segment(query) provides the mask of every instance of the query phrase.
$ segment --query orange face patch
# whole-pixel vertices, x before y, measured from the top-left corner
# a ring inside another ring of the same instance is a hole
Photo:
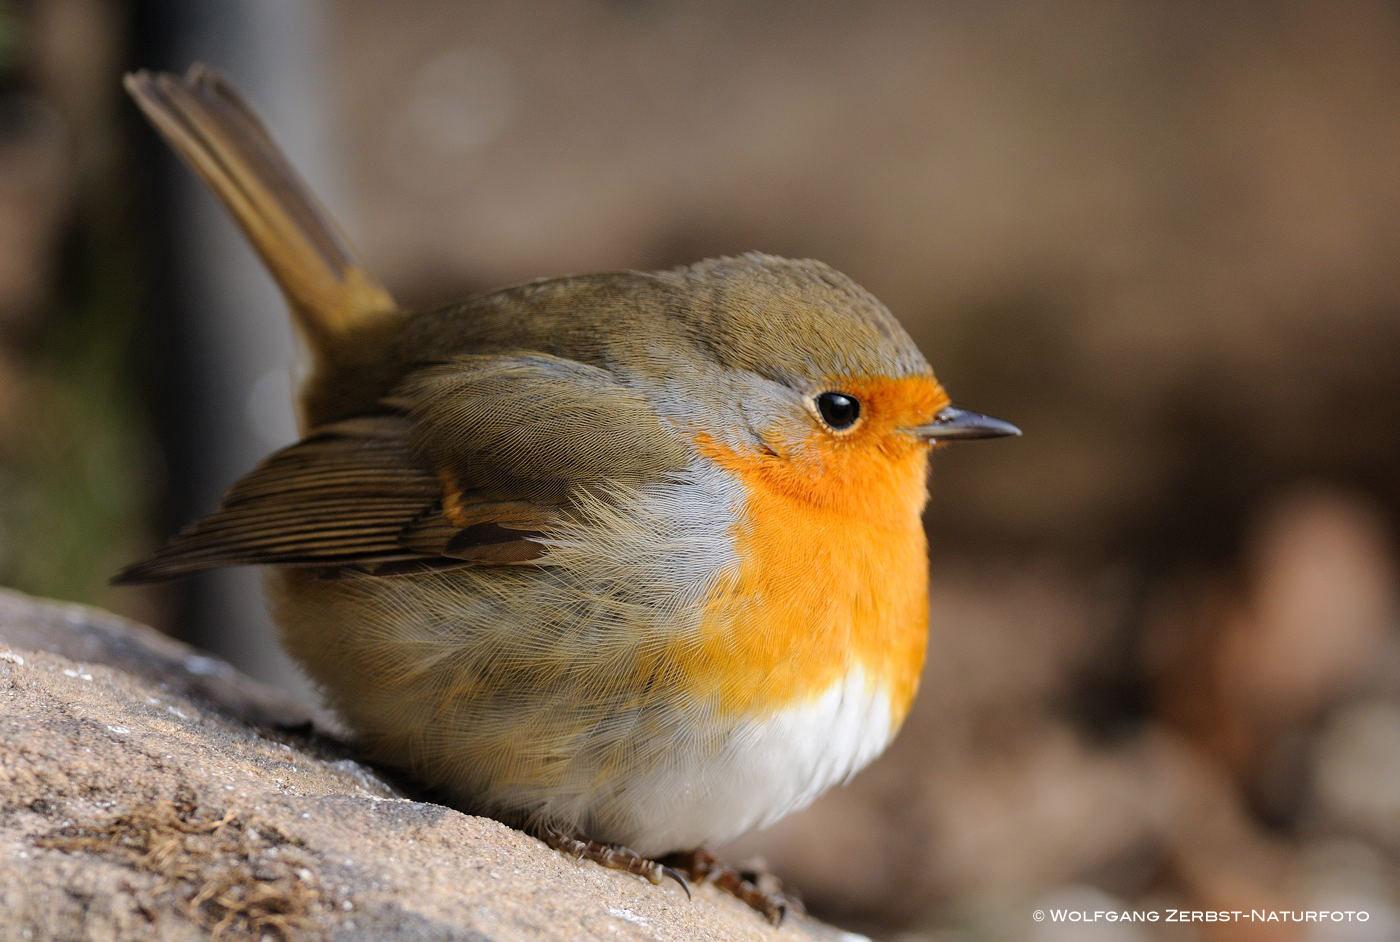
[[[831,431],[815,421],[813,431],[798,441],[785,441],[777,430],[768,433],[768,445],[774,455],[760,456],[757,461],[718,460],[722,465],[746,472],[765,486],[812,505],[873,518],[898,516],[900,506],[913,502],[918,513],[927,499],[923,470],[929,444],[901,430],[926,423],[951,400],[936,381],[927,377],[896,379],[878,378],[834,380],[828,388],[855,397],[861,404],[860,420],[848,431]]]
[[[903,379],[875,378],[834,382],[829,388],[856,397],[861,403],[861,420],[847,433],[834,433],[814,419],[812,433],[800,441],[769,441],[769,452],[732,449],[703,435],[696,438],[700,452],[741,478],[747,490],[746,511],[734,534],[740,572],[712,598],[704,620],[701,646],[687,654],[686,674],[707,685],[718,683],[726,709],[745,714],[773,712],[820,696],[855,666],[889,696],[893,720],[902,720],[914,695],[927,641],[927,547],[920,514],[926,499],[926,457],[930,446],[900,429],[926,423],[949,399],[933,379],[919,377]]]

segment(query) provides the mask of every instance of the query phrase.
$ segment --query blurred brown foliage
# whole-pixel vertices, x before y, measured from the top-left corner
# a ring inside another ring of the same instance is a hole
[[[364,254],[402,297],[424,305],[522,278],[601,268],[656,267],[750,249],[823,258],[873,289],[911,328],[960,403],[1017,421],[1025,439],[937,455],[930,522],[934,551],[934,642],[917,710],[889,755],[847,788],[733,851],[764,854],[821,914],[889,936],[947,939],[1090,938],[1029,919],[1033,908],[1364,909],[1365,926],[1094,926],[1092,939],[1400,938],[1400,589],[1396,545],[1400,498],[1400,9],[1378,0],[1226,4],[1099,0],[923,4],[584,2],[477,4],[424,0],[409,18],[392,4],[343,0],[325,7],[324,71],[336,106],[348,206],[340,207]],[[6,108],[42,106],[0,145],[0,475],[6,494],[0,580],[88,598],[159,494],[130,483],[102,490],[70,468],[87,461],[123,482],[141,479],[148,426],[121,404],[138,374],[93,347],[132,354],[120,335],[96,344],[98,316],[74,314],[75,298],[105,293],[110,319],[135,295],[112,279],[132,247],[72,232],[143,233],[129,206],[107,230],[94,221],[140,174],[119,160],[91,156],[117,147],[119,29],[84,33],[96,59],[38,49],[47,29],[76,43],[77,26],[42,21],[98,2],[49,0],[25,17],[29,52],[7,68]],[[28,547],[72,531],[91,549],[81,561],[50,553],[62,575],[29,575]],[[82,362],[92,375],[68,412],[50,382]],[[76,431],[35,458],[28,427]],[[48,483],[43,513],[16,511],[36,479]],[[60,273],[99,272],[78,291]]]

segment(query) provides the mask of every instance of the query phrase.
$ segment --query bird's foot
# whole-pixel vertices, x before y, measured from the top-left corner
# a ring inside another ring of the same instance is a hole
[[[653,884],[659,885],[664,878],[668,877],[676,881],[690,899],[690,891],[686,879],[673,868],[663,863],[647,858],[624,846],[578,839],[558,831],[547,831],[540,837],[548,845],[577,860],[590,860],[606,868],[642,876]]]
[[[702,847],[695,850],[667,855],[662,861],[697,884],[708,883],[733,896],[761,914],[774,926],[780,925],[788,912],[801,913],[805,910],[797,898],[785,893],[777,877],[766,871],[742,870],[724,863]]]

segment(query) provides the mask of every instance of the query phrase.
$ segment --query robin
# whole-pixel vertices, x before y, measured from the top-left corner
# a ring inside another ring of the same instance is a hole
[[[125,84],[147,116],[229,209],[281,288],[314,362],[300,399],[303,439],[271,456],[231,487],[218,510],[186,527],[151,558],[119,573],[118,582],[155,581],[223,565],[262,565],[284,641],[373,756],[438,789],[461,807],[520,826],[561,850],[658,881],[666,874],[711,879],[776,921],[785,903],[699,850],[778,820],[854,774],[883,751],[909,711],[926,652],[927,543],[922,525],[928,452],[939,442],[1020,434],[1011,424],[953,407],[926,360],[888,310],[852,280],[821,263],[751,253],[658,272],[620,272],[533,281],[430,311],[406,312],[359,263],[348,244],[230,83],[198,65],[185,77],[137,72]]]

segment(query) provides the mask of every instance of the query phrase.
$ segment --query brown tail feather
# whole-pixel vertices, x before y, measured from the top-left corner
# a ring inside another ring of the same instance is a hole
[[[268,134],[259,119],[229,82],[209,69],[196,64],[183,79],[167,73],[138,72],[126,75],[124,85],[149,119],[227,207],[276,280],[311,348],[320,354],[352,323],[396,309],[389,292],[360,266],[348,242]]]

